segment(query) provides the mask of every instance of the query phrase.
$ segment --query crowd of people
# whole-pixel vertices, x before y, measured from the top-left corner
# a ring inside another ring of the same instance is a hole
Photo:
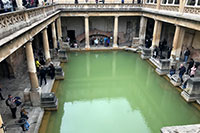
[[[6,107],[7,106],[8,106],[11,112],[13,120],[14,119],[18,118],[17,117],[16,112],[17,114],[17,109],[18,107],[21,108],[20,112],[20,116],[19,120],[17,120],[18,125],[21,126],[22,130],[25,131],[29,130],[29,126],[30,126],[28,122],[28,114],[24,108],[23,109],[23,104],[20,97],[16,96],[17,97],[13,97],[10,93],[8,96],[6,100],[5,99],[2,95],[1,91],[3,90],[3,87],[0,86],[0,96],[1,100],[5,100]],[[0,129],[1,128],[5,129],[6,127],[6,125],[1,125]]]
[[[112,37],[103,37],[105,38],[101,37],[93,37],[90,39],[90,43],[92,46],[96,46],[96,47],[100,45],[102,46],[109,47],[111,42],[112,42]]]
[[[196,72],[198,68],[199,64],[200,63],[196,62],[191,58],[189,62],[188,60],[190,55],[190,51],[188,47],[184,52],[184,56],[183,63],[181,63],[179,68],[178,69],[178,74],[182,84],[183,84],[183,88],[186,88],[187,82],[189,78],[187,78],[184,82],[183,77],[184,75],[188,75],[190,78],[195,77]],[[174,66],[171,66],[170,72],[170,76],[174,75],[175,73],[176,75],[176,70]]]
[[[161,59],[165,59],[165,58],[169,59],[171,54],[172,48],[173,47],[169,47],[167,44],[167,42],[165,38],[164,40],[159,43],[159,46],[155,46],[153,50],[153,58],[158,58],[159,57]],[[166,54],[164,55],[163,53],[165,50]]]

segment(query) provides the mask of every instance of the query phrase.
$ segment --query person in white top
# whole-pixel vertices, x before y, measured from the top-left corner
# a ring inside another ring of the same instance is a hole
[[[96,38],[94,42],[97,48],[98,44],[98,39]]]
[[[195,73],[196,73],[197,67],[195,64],[191,69],[190,76],[190,77],[194,77]]]

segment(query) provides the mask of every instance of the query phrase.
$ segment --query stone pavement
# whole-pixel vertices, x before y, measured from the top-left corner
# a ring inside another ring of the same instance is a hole
[[[2,93],[5,99],[7,98],[8,94],[10,94],[14,96],[18,96],[22,98],[22,102],[23,100],[23,92],[25,88],[30,88],[30,82],[27,70],[27,66],[25,64],[23,67],[19,68],[20,73],[13,79],[2,79],[1,78],[0,83],[2,87],[3,88]],[[2,117],[3,121],[5,125],[10,125],[6,133],[22,133],[25,131],[22,131],[21,127],[17,126],[16,127],[16,122],[19,120],[20,116],[21,105],[17,109],[17,118],[15,119],[12,118],[12,115],[10,110],[8,106],[6,106],[5,101],[6,100],[1,100],[0,103],[0,113]],[[26,133],[37,133],[38,131],[43,117],[44,111],[42,108],[38,107],[24,106],[24,107],[28,113],[29,118],[28,121],[30,125],[30,127],[29,131],[26,131]],[[45,85],[44,86],[44,82],[42,86],[41,85],[42,92],[50,92],[52,88],[54,83],[54,78],[52,81],[49,76],[48,78],[47,76],[47,84]]]

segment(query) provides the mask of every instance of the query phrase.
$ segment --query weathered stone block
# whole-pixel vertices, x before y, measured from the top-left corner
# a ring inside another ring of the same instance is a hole
[[[171,78],[170,82],[175,86],[180,86],[181,84],[181,80],[178,74],[175,74],[171,76]]]
[[[59,60],[63,63],[67,62],[68,60],[67,54],[66,50],[62,50],[62,49],[58,51]]]
[[[41,107],[45,108],[45,110],[57,110],[58,100],[53,92],[51,93],[42,93],[41,98]]]
[[[196,78],[192,78],[188,79],[187,85],[185,90],[184,88],[184,90],[181,94],[182,97],[188,102],[192,102],[200,99],[200,78],[198,77],[194,77]]]
[[[31,89],[29,88],[25,88],[24,93],[24,104],[27,105],[31,105],[30,92]]]
[[[41,96],[41,88],[37,88],[39,89],[36,91],[31,91],[30,93],[30,97],[32,106],[40,106],[41,100],[40,102]]]
[[[156,70],[156,72],[160,75],[164,75],[168,73],[169,73],[170,61],[171,60],[165,59],[156,59],[152,57],[151,57],[150,61],[157,67]]]
[[[149,59],[151,56],[151,49],[143,47],[142,47],[141,51],[142,50],[141,58],[144,59]]]
[[[64,78],[64,72],[61,66],[55,66],[55,79],[59,80],[63,80]]]

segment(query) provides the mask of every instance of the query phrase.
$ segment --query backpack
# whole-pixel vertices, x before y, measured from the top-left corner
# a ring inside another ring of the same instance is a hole
[[[8,98],[5,102],[8,107],[9,105],[8,100]]]

